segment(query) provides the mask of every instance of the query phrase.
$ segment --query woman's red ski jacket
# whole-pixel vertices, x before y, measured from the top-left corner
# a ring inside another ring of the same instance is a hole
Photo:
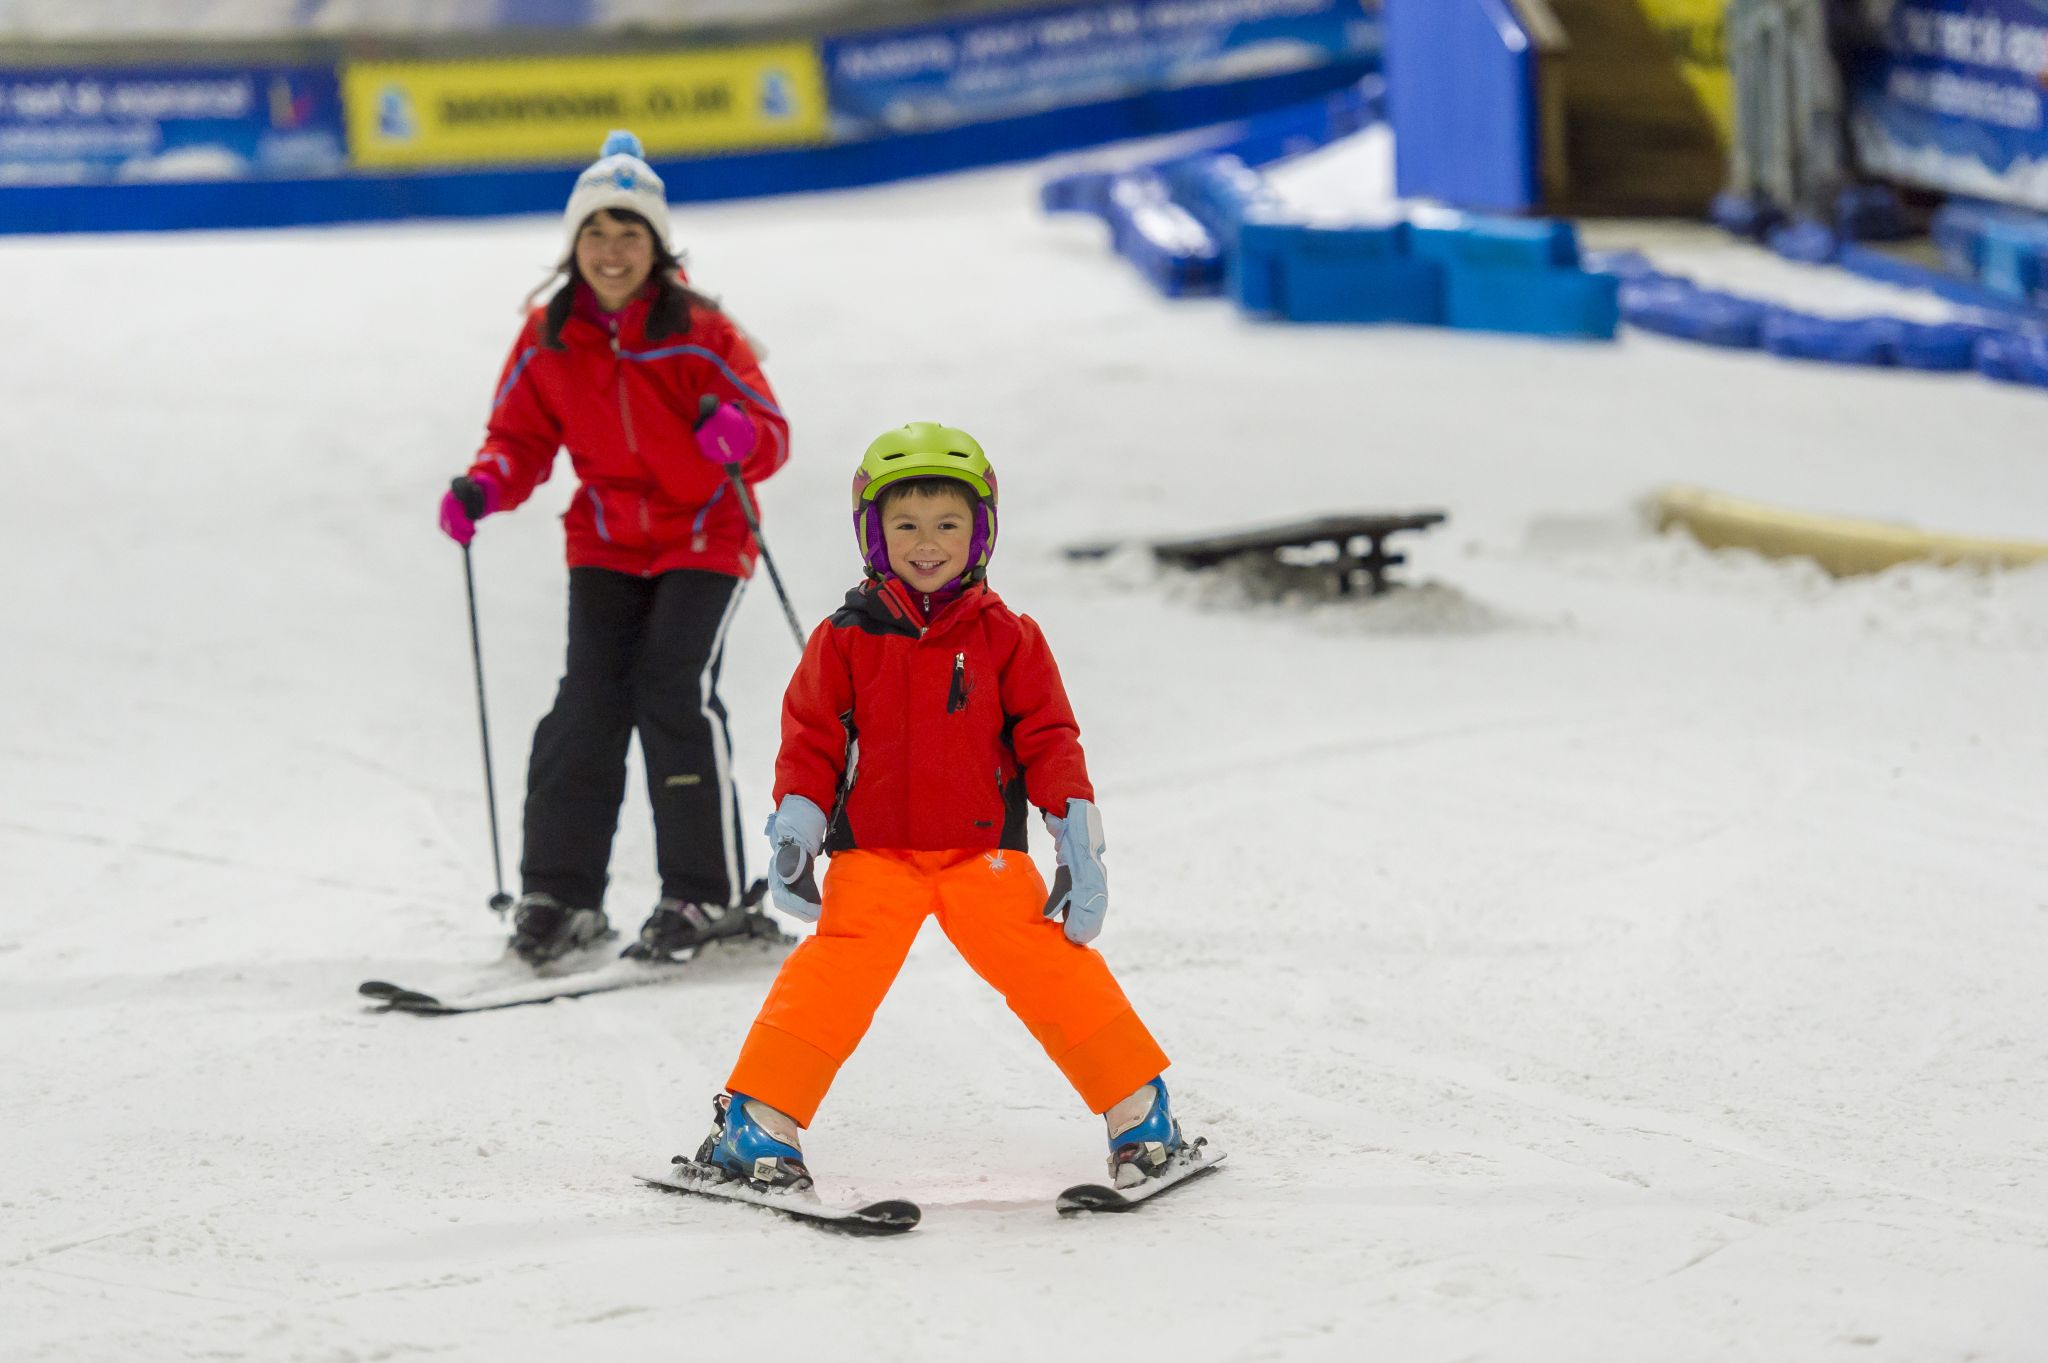
[[[692,432],[703,394],[737,404],[753,422],[757,438],[754,451],[740,466],[742,479],[751,486],[784,465],[789,453],[787,424],[746,338],[722,312],[693,304],[687,333],[651,341],[645,334],[650,299],[644,295],[608,319],[587,306],[573,309],[561,328],[561,351],[540,345],[544,308],[533,309],[505,365],[481,450],[470,472],[489,476],[501,488],[500,511],[520,505],[550,476],[558,449],[566,447],[582,485],[565,516],[568,563],[648,576],[680,568],[704,569],[743,578],[750,576],[758,550],[722,465],[701,457]]]

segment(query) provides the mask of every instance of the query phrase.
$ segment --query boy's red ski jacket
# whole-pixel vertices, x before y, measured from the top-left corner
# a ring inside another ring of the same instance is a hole
[[[778,470],[788,458],[788,427],[746,338],[724,314],[693,304],[688,332],[654,341],[645,334],[650,298],[643,296],[609,319],[584,307],[574,308],[561,329],[559,352],[540,344],[544,308],[534,308],[504,367],[482,448],[470,472],[488,475],[503,491],[498,510],[520,506],[551,473],[558,449],[566,446],[582,486],[565,516],[568,563],[650,576],[682,567],[748,577],[758,551],[723,466],[701,457],[692,432],[703,394],[739,405],[756,428],[755,452],[741,466],[741,478],[751,485]]]
[[[843,607],[815,629],[785,695],[774,799],[801,794],[830,814],[827,849],[941,850],[979,848],[1026,849],[1027,804],[1063,817],[1069,799],[1093,800],[1077,725],[1050,649],[1035,622],[1012,613],[986,585],[970,586],[929,624],[900,580],[870,581],[848,593]]]

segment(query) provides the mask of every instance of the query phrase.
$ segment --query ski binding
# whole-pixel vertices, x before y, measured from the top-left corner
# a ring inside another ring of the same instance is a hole
[[[1149,1200],[1214,1170],[1227,1158],[1226,1152],[1212,1145],[1202,1136],[1183,1145],[1164,1172],[1132,1187],[1118,1188],[1103,1184],[1083,1184],[1068,1188],[1057,1197],[1056,1208],[1060,1215],[1067,1216],[1085,1212],[1127,1212],[1135,1210]]]

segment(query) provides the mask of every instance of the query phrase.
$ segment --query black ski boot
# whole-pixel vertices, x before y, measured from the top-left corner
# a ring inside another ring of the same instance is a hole
[[[529,965],[538,967],[558,959],[580,948],[614,935],[605,915],[600,909],[570,909],[552,896],[544,893],[522,894],[513,911],[513,935],[509,943],[511,950]]]
[[[695,949],[718,940],[756,938],[779,941],[787,939],[775,922],[759,907],[766,894],[766,880],[755,882],[737,907],[697,903],[671,897],[662,898],[641,929],[638,939],[625,949],[624,956],[642,960],[686,959]]]

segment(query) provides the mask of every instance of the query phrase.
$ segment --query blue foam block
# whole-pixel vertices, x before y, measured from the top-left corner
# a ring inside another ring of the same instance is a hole
[[[1622,316],[1631,326],[1684,340],[1733,348],[1755,348],[1760,344],[1765,305],[1737,296],[1699,289],[1680,284],[1665,283],[1648,287],[1625,289],[1621,300]]]
[[[1900,367],[1928,371],[1956,372],[1973,368],[1978,344],[1987,335],[1996,334],[1995,329],[1968,323],[1928,324],[1901,322],[1897,328],[1894,346],[1895,361]]]
[[[1882,318],[1836,318],[1816,316],[1773,307],[1765,313],[1760,334],[1762,346],[1767,352],[1784,357],[1869,366],[1885,366],[1893,364],[1898,322]]]
[[[1332,254],[1294,253],[1282,259],[1278,282],[1278,311],[1291,322],[1389,322],[1434,325],[1443,322],[1443,271],[1435,263],[1397,257],[1349,257]]]
[[[1974,366],[1987,377],[2003,382],[2048,388],[2048,337],[2011,332],[1992,332],[1979,340]]]
[[[1807,220],[1793,223],[1770,230],[1764,239],[1771,250],[1788,259],[1803,263],[1818,264],[1831,262],[1839,252],[1840,240],[1833,230],[1820,223]]]
[[[1281,281],[1285,260],[1290,256],[1289,239],[1309,230],[1301,223],[1255,222],[1242,225],[1233,249],[1226,253],[1224,289],[1243,310],[1259,314],[1276,314],[1281,308]]]
[[[1047,212],[1084,212],[1100,215],[1105,209],[1110,184],[1115,178],[1113,173],[1102,171],[1088,171],[1059,176],[1047,181],[1040,189],[1041,208]]]
[[[1407,242],[1411,255],[1448,265],[1506,266],[1527,268],[1576,267],[1579,263],[1579,248],[1575,225],[1568,221],[1545,219],[1518,219],[1459,214],[1457,221],[1441,225],[1412,225]]]
[[[1548,336],[1613,339],[1620,320],[1619,299],[1621,281],[1613,276],[1566,269],[1525,269],[1499,266],[1455,265],[1445,270],[1445,322],[1452,327]]]

